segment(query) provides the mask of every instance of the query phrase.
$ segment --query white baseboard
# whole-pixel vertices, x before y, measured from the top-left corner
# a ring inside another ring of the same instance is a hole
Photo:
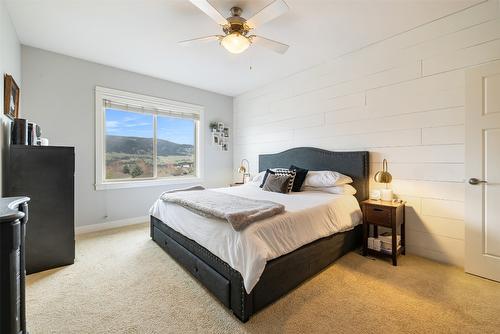
[[[75,232],[77,235],[110,229],[115,228],[132,225],[138,224],[145,223],[149,221],[149,216],[143,216],[139,217],[136,217],[118,220],[95,224],[90,225],[78,226],[75,228]]]

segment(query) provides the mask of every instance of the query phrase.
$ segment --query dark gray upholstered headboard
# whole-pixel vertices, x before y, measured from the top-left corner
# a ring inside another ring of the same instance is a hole
[[[359,202],[368,198],[369,168],[369,152],[365,151],[349,152],[334,152],[316,148],[306,147],[300,147],[291,149],[275,154],[267,154],[259,155],[259,172],[271,168],[289,168],[292,164],[298,167],[305,168],[311,170],[327,170],[336,171],[349,176],[353,179],[353,186],[357,191],[355,196]]]

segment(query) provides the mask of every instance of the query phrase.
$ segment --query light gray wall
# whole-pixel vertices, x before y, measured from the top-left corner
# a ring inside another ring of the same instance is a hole
[[[2,73],[7,73],[13,76],[17,83],[20,85],[21,79],[21,47],[14,27],[12,23],[8,12],[3,0],[0,0],[0,69]],[[2,112],[3,110],[3,94],[1,94],[0,98],[2,102]],[[3,91],[3,81],[2,82],[2,93]],[[1,79],[3,80],[3,74]]]
[[[125,189],[98,191],[94,190],[94,160],[95,126],[94,113],[95,97],[94,90],[96,85],[121,90],[196,104],[205,106],[205,150],[205,185],[209,187],[227,186],[231,180],[232,166],[232,149],[224,153],[211,145],[208,123],[212,121],[221,121],[232,127],[232,98],[214,93],[86,61],[30,47],[22,46],[22,76],[24,84],[22,98],[24,116],[40,125],[42,129],[42,136],[50,139],[50,145],[75,146],[76,155],[75,192],[76,226],[82,226],[143,216],[147,215],[149,207],[162,191],[167,190],[166,186]]]
[[[3,161],[2,157],[5,151],[5,147],[10,141],[10,128],[11,120],[7,117],[3,115],[4,109],[4,89],[3,78],[4,74],[8,74],[12,75],[17,84],[21,87],[21,46],[3,0],[0,0],[0,67],[1,79],[2,81],[0,85],[0,112],[1,116],[0,141],[0,146],[2,153],[0,156],[0,175],[2,171],[2,165]],[[0,177],[0,189],[2,189],[2,178]]]

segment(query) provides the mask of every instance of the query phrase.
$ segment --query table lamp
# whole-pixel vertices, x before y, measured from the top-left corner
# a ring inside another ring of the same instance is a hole
[[[245,178],[250,176],[249,172],[248,174],[249,168],[249,161],[246,159],[242,159],[238,171],[240,174],[244,174],[243,175],[242,183],[245,183]],[[246,167],[245,165],[246,162]]]
[[[381,200],[386,201],[392,201],[393,199],[393,193],[392,189],[388,188],[388,184],[392,181],[392,176],[388,171],[388,164],[386,159],[384,159],[383,162],[383,170],[379,171],[375,174],[374,179],[377,183],[385,183],[386,188],[380,190],[381,194]]]

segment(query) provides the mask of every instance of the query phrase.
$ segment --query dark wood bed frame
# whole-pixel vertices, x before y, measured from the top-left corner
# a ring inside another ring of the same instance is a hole
[[[243,322],[249,321],[250,316],[272,303],[296,287],[301,283],[319,272],[348,252],[357,248],[361,245],[361,225],[350,231],[339,233],[314,241],[292,252],[267,262],[265,269],[258,283],[248,295],[245,290],[241,274],[232,268],[225,262],[197,243],[172,229],[167,224],[156,218],[151,216],[151,238],[171,256],[205,286],[214,296],[234,313],[237,318]],[[277,154],[259,155],[259,172],[268,168],[281,167],[288,168],[291,164],[312,170],[332,170],[348,175],[353,179],[353,185],[357,191],[356,198],[360,201],[368,199],[369,155],[367,151],[353,152],[333,152],[314,148],[303,147],[291,149]]]

